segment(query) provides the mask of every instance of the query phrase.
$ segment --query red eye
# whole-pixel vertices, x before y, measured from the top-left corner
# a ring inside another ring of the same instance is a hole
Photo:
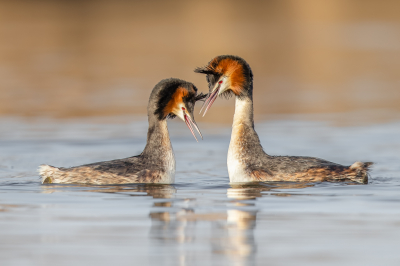
[[[183,106],[182,109],[183,110],[185,111],[186,110]]]
[[[223,81],[222,80],[217,83],[222,84]]]

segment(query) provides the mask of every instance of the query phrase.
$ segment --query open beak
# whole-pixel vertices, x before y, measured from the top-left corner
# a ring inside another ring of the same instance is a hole
[[[195,121],[191,119],[190,115],[188,115],[184,109],[183,107],[183,112],[184,120],[186,124],[190,130],[197,142],[198,142],[198,140],[195,135],[193,128],[194,127],[197,131],[202,139],[203,139],[202,135]]]
[[[200,111],[200,114],[205,106],[206,107],[204,112],[203,114],[203,118],[207,112],[210,108],[220,93],[222,84],[223,84],[224,78],[221,78],[216,84],[206,100],[205,101]]]

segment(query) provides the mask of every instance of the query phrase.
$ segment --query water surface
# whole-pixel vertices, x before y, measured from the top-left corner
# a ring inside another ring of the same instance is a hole
[[[0,260],[3,265],[250,265],[399,265],[400,223],[400,121],[383,124],[337,127],[329,123],[306,120],[277,119],[256,124],[265,151],[270,154],[315,156],[348,165],[357,160],[376,162],[368,186],[339,183],[276,183],[245,185],[230,185],[226,167],[226,156],[229,143],[230,128],[200,123],[205,140],[197,144],[183,123],[176,121],[168,122],[177,163],[176,183],[172,185],[88,186],[66,185],[41,185],[36,170],[38,165],[45,163],[57,166],[69,166],[136,155],[144,148],[148,122],[139,120],[133,122],[128,118],[121,117],[108,121],[92,119],[68,120],[35,120],[1,119],[0,131]]]

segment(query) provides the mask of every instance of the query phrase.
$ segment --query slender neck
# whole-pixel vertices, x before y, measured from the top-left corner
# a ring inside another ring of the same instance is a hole
[[[243,98],[236,97],[235,104],[235,111],[233,121],[230,148],[234,151],[240,156],[245,156],[250,150],[252,154],[259,154],[257,155],[265,154],[262,147],[260,143],[259,137],[254,129],[253,110],[253,102],[251,96],[241,97]]]
[[[162,120],[157,119],[154,115],[149,115],[149,125],[147,137],[147,143],[145,149],[141,154],[147,157],[158,158],[164,158],[167,152],[172,152],[172,148],[169,136],[166,119]]]
[[[235,104],[235,111],[233,121],[233,127],[241,125],[244,125],[253,129],[254,130],[253,109],[253,105],[252,96],[242,98],[236,97]]]

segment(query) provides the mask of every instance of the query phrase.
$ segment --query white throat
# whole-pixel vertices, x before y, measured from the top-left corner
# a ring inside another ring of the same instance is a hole
[[[244,143],[246,140],[245,132],[249,127],[253,128],[253,104],[250,98],[240,99],[236,96],[235,105],[235,111],[233,121],[231,139],[228,152],[227,161],[228,170],[230,182],[246,182],[247,175],[245,171],[245,162],[243,156],[246,152],[244,149]]]
[[[233,121],[233,128],[241,124],[246,123],[253,123],[253,105],[252,100],[247,98],[243,99],[238,99],[240,98],[236,97],[235,104],[235,111]]]

